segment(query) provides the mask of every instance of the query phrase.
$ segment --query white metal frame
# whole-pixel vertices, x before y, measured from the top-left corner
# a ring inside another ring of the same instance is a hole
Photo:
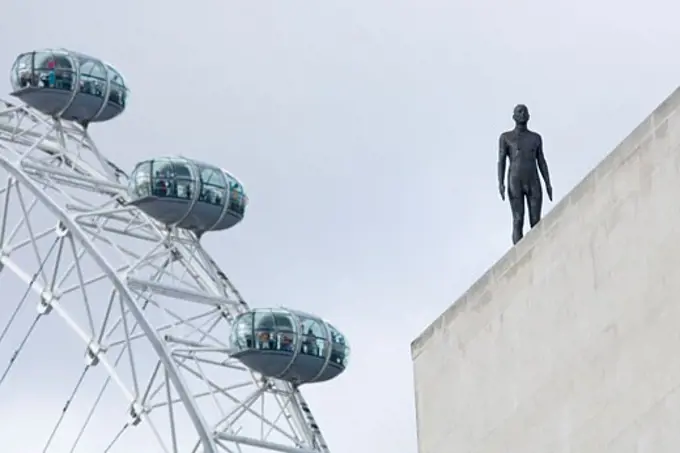
[[[3,343],[11,340],[8,332],[16,327],[30,291],[38,297],[37,313],[22,334],[6,370],[0,376],[0,405],[2,401],[3,383],[41,319],[56,315],[81,339],[86,360],[82,373],[44,447],[46,452],[90,369],[103,368],[107,373],[100,392],[70,450],[76,451],[106,389],[112,382],[128,403],[128,419],[107,449],[114,446],[128,427],[147,424],[158,440],[160,451],[225,452],[277,451],[284,453],[330,452],[300,390],[286,382],[263,378],[229,357],[228,339],[232,318],[249,307],[192,233],[159,225],[135,207],[127,205],[126,175],[98,151],[85,129],[75,124],[59,122],[22,105],[5,104],[0,113],[0,167],[7,175],[6,185],[0,187],[0,285],[8,270],[25,285],[26,293],[9,317],[0,319],[0,360]],[[193,432],[180,434],[178,416],[190,422]],[[265,396],[276,403],[273,409],[264,407]],[[34,215],[35,208],[51,214],[48,224],[45,215]],[[107,287],[107,303],[102,303],[102,290]],[[161,417],[164,430],[155,423]]]

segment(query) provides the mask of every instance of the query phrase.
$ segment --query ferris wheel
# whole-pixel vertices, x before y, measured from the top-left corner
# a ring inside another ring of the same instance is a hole
[[[98,59],[63,49],[33,51],[18,56],[11,71],[12,95],[20,101],[0,103],[0,371],[0,441],[5,452],[142,452],[251,453],[260,452],[303,453],[330,452],[300,387],[334,379],[345,370],[349,356],[348,342],[337,328],[315,315],[285,308],[250,308],[199,241],[205,233],[224,231],[242,222],[249,200],[239,179],[220,167],[182,157],[147,157],[128,174],[99,151],[87,131],[90,124],[110,120],[124,112],[129,92],[122,76],[114,67]]]

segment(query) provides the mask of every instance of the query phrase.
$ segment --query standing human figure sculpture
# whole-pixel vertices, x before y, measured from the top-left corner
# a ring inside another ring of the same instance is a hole
[[[509,159],[509,166],[507,174],[507,194],[512,212],[513,224],[512,244],[516,244],[522,239],[525,213],[525,201],[528,206],[530,227],[532,228],[541,220],[542,202],[542,186],[539,177],[539,171],[545,183],[545,187],[548,198],[552,201],[552,187],[547,163],[544,156],[541,136],[527,127],[530,117],[527,105],[519,104],[514,108],[513,117],[515,128],[500,135],[499,142],[498,175],[499,192],[502,199],[505,200],[506,190],[506,163]]]

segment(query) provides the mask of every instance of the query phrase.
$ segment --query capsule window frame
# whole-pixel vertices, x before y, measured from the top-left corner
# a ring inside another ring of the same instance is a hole
[[[111,84],[119,87],[127,91],[127,86],[125,78],[116,68],[109,64],[105,64],[107,75]],[[115,80],[118,79],[119,81]]]
[[[325,323],[321,320],[312,316],[298,315],[299,320],[300,322],[301,334],[314,337],[320,339],[331,341],[329,337],[328,332],[325,328]],[[304,324],[308,321],[312,325],[318,327],[320,334],[312,332],[310,335],[308,332],[309,328]]]
[[[348,366],[350,357],[351,355],[351,348],[347,345],[345,345],[344,348],[344,356],[342,361],[342,365],[344,369],[345,368]]]
[[[329,323],[326,323],[331,339],[331,352],[329,362],[335,365],[340,365],[344,368],[346,368],[348,363],[351,352],[351,349],[345,335],[338,329]],[[341,363],[332,360],[333,356],[339,352],[341,355]]]
[[[323,320],[309,315],[298,313],[297,315],[300,331],[300,350],[302,354],[327,360],[330,356],[332,344],[326,324]],[[310,329],[309,325],[318,327],[319,335],[312,330],[311,334],[307,333]],[[309,352],[311,347],[316,353]]]
[[[165,176],[162,174],[156,174],[161,171],[157,168],[163,168],[164,170],[169,167],[172,172],[172,159],[163,157],[151,160],[151,169],[150,173],[151,177],[151,191],[153,196],[164,198],[173,198],[169,195],[171,191],[169,181],[170,183],[171,176]],[[159,189],[159,182],[164,182],[165,186]],[[165,190],[165,194],[161,192]]]
[[[172,164],[172,170],[171,177],[174,188],[174,195],[170,195],[171,198],[182,200],[195,200],[197,196],[198,185],[196,173],[196,166],[189,160],[182,158],[171,158]],[[187,173],[180,175],[178,169],[181,169]],[[180,185],[184,189],[180,190]]]
[[[254,310],[253,326],[253,336],[255,340],[255,349],[265,351],[275,351],[275,346],[273,348],[275,332],[275,322],[271,310]],[[267,326],[261,326],[260,324],[262,319],[266,319],[268,317],[272,319],[271,327]]]
[[[275,350],[288,353],[293,353],[298,347],[301,341],[297,324],[297,319],[295,315],[288,311],[284,310],[271,309],[272,316],[274,321],[274,327],[273,334],[276,344]],[[288,322],[285,326],[280,323],[279,319],[284,319]]]
[[[161,157],[150,161],[152,166],[151,169],[151,182],[152,194],[157,197],[181,200],[193,200],[195,196],[196,184],[194,176],[195,171],[191,162],[187,160],[167,157]],[[188,182],[190,188],[187,195],[180,196],[179,183]],[[160,191],[154,192],[153,190],[159,181],[165,182],[165,195]],[[183,168],[189,171],[189,176],[178,176],[177,168]],[[162,173],[155,175],[157,171]]]
[[[296,317],[289,312],[280,310],[268,309],[257,309],[249,312],[253,314],[252,321],[251,330],[253,341],[253,349],[261,351],[293,353],[300,343],[299,332],[296,323]],[[277,317],[283,317],[289,321],[287,326],[282,325],[277,321]]]
[[[55,69],[56,65],[55,57],[53,52],[48,50],[39,50],[33,52],[33,66],[34,70],[42,71],[43,70],[49,71]],[[49,64],[51,62],[55,62],[55,66],[50,68]]]
[[[54,89],[73,93],[76,89],[77,85],[77,72],[76,63],[72,55],[65,51],[56,49],[41,49],[29,53],[31,56],[30,87],[39,88]],[[18,56],[20,58],[26,54]]]
[[[103,62],[94,58],[84,57],[80,57],[78,60],[78,66],[81,77],[86,76],[90,77],[93,79],[106,83],[108,78],[106,66]],[[101,73],[99,74],[94,74],[95,69]],[[89,66],[87,65],[92,65],[92,70],[88,70]]]
[[[152,196],[152,169],[153,171],[152,161],[148,160],[137,164],[131,173],[128,183],[132,188],[131,192],[135,197],[142,198]],[[146,170],[147,180],[145,184],[139,182],[139,177],[140,171],[144,165],[149,168]],[[146,185],[146,194],[144,195],[140,194],[139,189],[142,185]]]
[[[200,184],[198,201],[221,207],[225,209],[228,204],[229,186],[223,171],[216,167],[204,164],[196,164],[198,172],[198,180]],[[216,175],[219,181],[212,181]]]
[[[248,312],[244,313],[237,318],[232,325],[231,341],[232,347],[236,345],[238,352],[253,350],[256,350],[255,343],[254,314],[251,310]],[[244,328],[242,332],[239,330],[242,326]]]
[[[25,52],[16,57],[11,70],[10,76],[10,80],[13,90],[18,91],[36,86],[35,65],[35,58],[34,56],[35,52]],[[23,85],[24,80],[29,84]]]
[[[297,318],[289,311],[281,310],[271,309],[272,316],[274,321],[274,329],[278,332],[287,332],[298,333],[299,331],[296,325]],[[287,326],[280,325],[277,320],[279,317],[287,320],[288,324]]]
[[[127,85],[126,80],[120,71],[113,66],[102,61],[105,70],[108,87],[108,97],[107,101],[118,105],[122,108],[126,108],[129,97],[130,91]],[[117,93],[118,98],[117,103],[114,97]]]
[[[243,186],[234,176],[223,170],[223,173],[228,186],[227,201],[227,205],[226,207],[228,212],[242,217],[245,215],[245,210],[247,205],[248,199],[245,193],[245,190]]]

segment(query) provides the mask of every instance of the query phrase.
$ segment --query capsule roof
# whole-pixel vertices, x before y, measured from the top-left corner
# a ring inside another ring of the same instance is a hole
[[[132,199],[131,203],[149,215],[162,223],[194,231],[200,234],[204,232],[231,228],[243,219],[248,200],[242,184],[236,177],[219,167],[183,157],[163,157],[139,162],[129,178],[129,192]]]
[[[67,120],[84,123],[107,121],[121,114],[126,108],[129,91],[124,78],[120,72],[111,65],[97,58],[65,49],[43,49],[21,54],[16,59],[11,71],[11,83],[14,91],[12,94],[30,106],[46,114]]]
[[[307,313],[281,308],[274,309],[255,309],[235,317],[231,337],[232,355],[251,369],[265,376],[300,384],[326,381],[335,378],[344,371],[348,363],[350,348],[343,334],[335,327],[318,317]]]

